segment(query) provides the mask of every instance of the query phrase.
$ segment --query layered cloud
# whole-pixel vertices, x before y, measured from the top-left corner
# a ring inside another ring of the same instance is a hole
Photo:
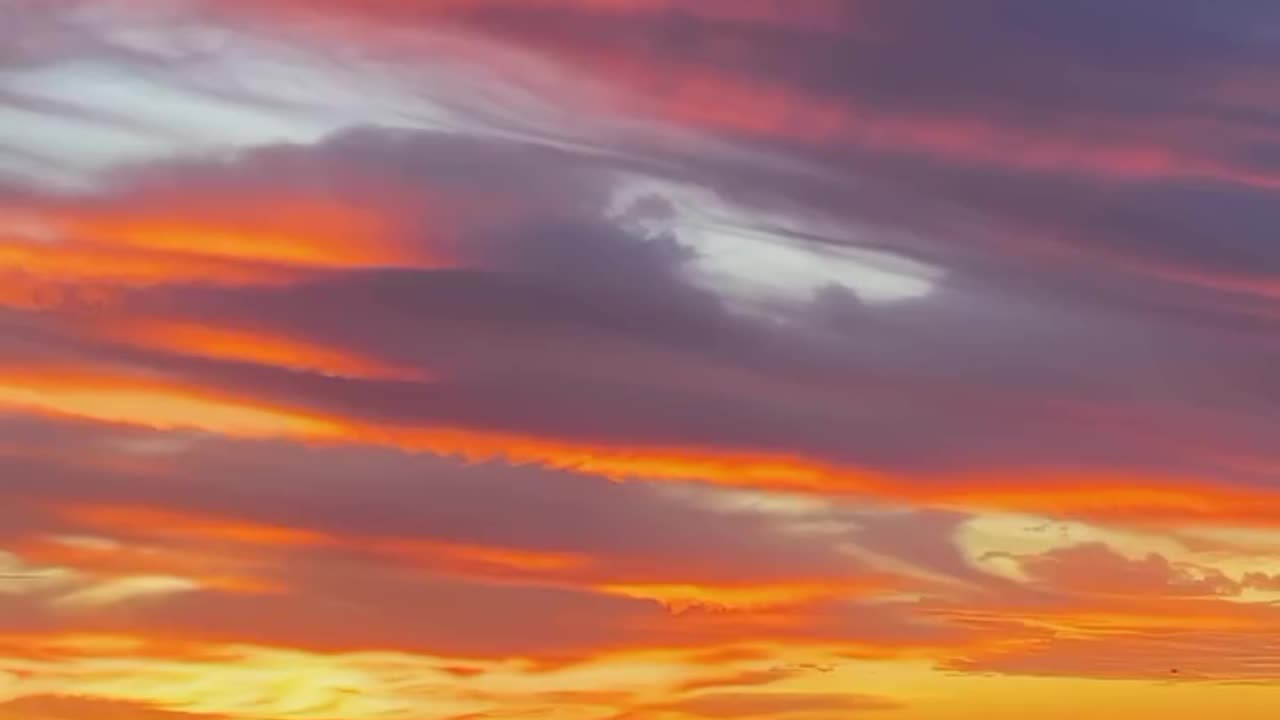
[[[1275,251],[1277,108],[1264,89],[1279,60],[1270,4],[976,2],[590,0],[305,2],[58,0],[14,3],[0,45],[0,720],[636,719],[885,717],[963,719],[1014,706],[1050,719],[1108,704],[1125,717],[1170,717],[1232,706],[1242,718],[1269,717],[1262,695],[1277,679],[1280,489],[1280,255]]]

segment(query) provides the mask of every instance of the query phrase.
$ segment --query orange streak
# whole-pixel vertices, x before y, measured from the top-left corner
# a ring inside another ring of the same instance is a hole
[[[373,210],[362,209],[328,200],[274,194],[270,197],[207,198],[194,202],[181,198],[170,199],[174,209],[163,213],[141,213],[124,208],[79,214],[70,220],[70,233],[107,240],[112,244],[143,249],[186,253],[207,257],[323,268],[377,265],[407,260],[404,251],[394,246],[396,230],[393,220]]]
[[[1280,522],[1280,492],[1269,489],[1218,485],[1192,479],[1112,475],[1095,472],[1064,474],[994,472],[979,476],[944,475],[924,480],[802,457],[717,450],[713,448],[609,445],[481,430],[382,425],[296,406],[288,407],[201,388],[129,378],[0,370],[0,404],[24,410],[165,429],[194,429],[242,437],[281,437],[323,442],[371,444],[464,457],[477,460],[497,458],[542,464],[620,479],[636,477],[672,480],[700,480],[727,486],[810,492],[860,494],[925,506],[965,510],[992,509],[1111,518],[1155,523],[1194,519],[1259,523]]]
[[[259,330],[199,324],[185,321],[145,320],[127,322],[109,327],[104,333],[107,337],[150,349],[157,349],[213,359],[239,361],[352,378],[423,380],[429,377],[424,372],[406,368],[398,368],[340,348]]]
[[[183,252],[167,252],[70,241],[44,246],[0,241],[0,274],[50,287],[60,283],[80,283],[94,281],[132,286],[182,282],[196,282],[209,285],[279,282],[297,276],[278,266],[231,261]]]
[[[175,283],[210,285],[289,282],[305,271],[390,266],[430,267],[440,265],[440,258],[404,240],[408,235],[393,208],[357,206],[329,198],[274,192],[267,196],[195,195],[188,197],[166,193],[144,197],[141,193],[104,203],[60,204],[49,202],[23,207],[0,205],[0,303],[33,308],[58,304],[48,296],[76,290],[75,285],[90,282],[128,287]]]
[[[805,604],[831,598],[861,595],[886,588],[885,582],[866,578],[861,581],[823,581],[724,585],[696,583],[624,583],[599,585],[596,589],[602,592],[638,599],[653,600],[677,612],[699,607],[738,609],[760,609]]]
[[[242,544],[291,547],[324,544],[329,542],[327,537],[317,532],[288,527],[270,525],[201,514],[149,507],[116,505],[73,505],[54,508],[57,514],[72,522],[97,530],[167,538],[185,538]]]
[[[1280,515],[1280,493],[1262,488],[1235,487],[1169,479],[1084,472],[1076,474],[1055,474],[1038,473],[1021,478],[995,476],[946,478],[946,486],[920,492],[911,499],[960,508],[989,507],[1028,512],[1059,512],[1154,522],[1188,517],[1273,523]]]
[[[68,416],[111,423],[122,423],[161,429],[193,429],[240,437],[326,437],[338,433],[338,427],[329,422],[297,412],[270,407],[247,400],[217,395],[213,392],[111,377],[72,374],[65,372],[1,371],[0,376],[0,406],[58,416]]]
[[[423,562],[439,567],[459,566],[463,568],[533,571],[562,571],[580,569],[590,565],[592,561],[590,557],[580,553],[547,551],[471,544],[441,540],[405,540],[375,544],[377,549],[406,560]]]

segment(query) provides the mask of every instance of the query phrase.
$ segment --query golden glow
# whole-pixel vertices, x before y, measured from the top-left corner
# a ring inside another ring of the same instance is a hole
[[[264,407],[243,400],[217,397],[212,394],[159,385],[133,384],[100,378],[90,378],[44,373],[0,373],[0,407],[75,417],[110,423],[125,423],[159,429],[193,429],[240,437],[315,436],[330,436],[338,429],[330,423],[297,413]]]
[[[140,636],[79,634],[58,636],[0,637],[0,667],[21,672],[6,685],[1,720],[114,720],[151,719],[142,708],[236,720],[326,720],[337,716],[354,720],[416,720],[427,706],[447,717],[545,717],[556,720],[590,720],[604,716],[690,720],[761,715],[705,715],[691,709],[730,703],[689,702],[698,698],[732,699],[735,706],[750,706],[753,698],[776,711],[779,694],[805,699],[805,706],[830,709],[794,715],[805,720],[863,714],[918,720],[1019,720],[1029,713],[1051,720],[1070,720],[1087,710],[1103,720],[1155,717],[1192,717],[1218,709],[1243,720],[1267,720],[1274,711],[1274,688],[1193,683],[1161,684],[1160,680],[1102,680],[974,675],[939,672],[923,661],[852,660],[819,648],[791,647],[769,661],[749,658],[705,666],[690,652],[668,651],[602,656],[588,663],[545,672],[511,661],[466,659],[387,652],[317,654],[257,645],[172,644]],[[76,698],[74,715],[41,716],[33,710],[61,706],[39,699],[62,695]],[[858,696],[895,710],[857,711],[837,709]],[[545,703],[557,697],[556,710],[545,712]],[[35,673],[58,681],[28,679]]]
[[[639,599],[653,600],[676,612],[697,608],[748,610],[802,604],[819,600],[860,595],[879,587],[873,583],[845,583],[827,581],[807,583],[800,582],[779,584],[757,583],[736,585],[637,583],[601,585],[598,589],[603,592]]]
[[[312,542],[312,534],[278,528],[262,528],[243,523],[235,523],[155,510],[111,507],[67,507],[56,510],[65,520],[85,527],[118,530],[160,542],[156,544],[128,543],[96,537],[44,537],[27,540],[16,547],[18,555],[32,563],[62,568],[78,577],[93,579],[88,591],[102,584],[124,583],[125,588],[137,587],[137,578],[161,578],[170,585],[175,581],[183,583],[186,589],[209,589],[231,594],[259,594],[278,593],[284,590],[279,582],[257,575],[264,567],[258,556],[263,549],[252,541],[275,543],[274,547],[304,546]],[[215,547],[203,547],[195,543],[213,543]],[[164,543],[177,541],[177,547]]]

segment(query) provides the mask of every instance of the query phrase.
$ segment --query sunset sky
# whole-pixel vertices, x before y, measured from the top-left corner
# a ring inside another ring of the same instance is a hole
[[[1253,0],[0,0],[0,720],[1202,720],[1273,720],[1280,711],[1280,1]]]

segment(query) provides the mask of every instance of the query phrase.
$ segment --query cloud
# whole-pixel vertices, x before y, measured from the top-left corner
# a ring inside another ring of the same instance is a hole
[[[71,593],[58,599],[56,603],[69,607],[79,607],[108,605],[150,597],[191,591],[199,588],[198,584],[182,578],[161,576],[136,576],[118,578],[103,582],[90,588]]]
[[[1207,597],[1239,595],[1242,586],[1215,568],[1199,567],[1185,563],[1173,563],[1157,553],[1151,553],[1139,560],[1131,560],[1100,543],[1089,543],[1056,549],[1041,555],[1012,559],[1023,573],[1037,581],[1060,590],[1102,594]]]
[[[568,68],[591,67],[606,102],[577,105],[585,110],[630,113],[672,124],[789,146],[934,157],[966,166],[1011,167],[1034,173],[1072,173],[1129,181],[1204,180],[1274,188],[1274,173],[1247,160],[1249,141],[1271,142],[1264,124],[1245,120],[1257,102],[1226,101],[1206,89],[1227,79],[1243,83],[1253,64],[1275,59],[1260,31],[1274,11],[1255,3],[1209,19],[1186,5],[1169,12],[1161,4],[1142,2],[1120,11],[1097,4],[1040,13],[1000,0],[957,14],[916,3],[811,3],[812,14],[766,8],[739,13],[699,11],[683,4],[627,5],[563,2],[531,6],[504,2],[451,3],[439,9],[392,4],[370,11],[325,7],[363,28],[342,36],[343,42],[385,43],[390,22],[437,23],[552,58]],[[295,2],[268,3],[283,24],[323,14]],[[1071,95],[1047,91],[1046,78],[1059,78],[1075,90]],[[1230,132],[1228,142],[1207,142],[1204,130]],[[1103,36],[1091,30],[1095,22],[1113,28]]]
[[[279,282],[205,283],[184,275],[120,292],[107,306],[31,315],[37,338],[90,363],[74,373],[9,369],[8,403],[41,411],[148,425],[311,440],[386,443],[412,449],[544,462],[619,476],[656,476],[866,493],[951,507],[1000,507],[1037,511],[1250,517],[1269,503],[1269,491],[1249,466],[1266,458],[1266,433],[1252,397],[1234,391],[1247,378],[1261,384],[1273,346],[1260,331],[1205,328],[1143,300],[1102,310],[1096,300],[1056,290],[1076,272],[1039,266],[1045,283],[975,288],[989,273],[955,270],[924,299],[835,312],[858,289],[824,286],[810,303],[738,295],[695,272],[702,249],[695,230],[666,226],[671,204],[653,194],[616,209],[613,190],[631,170],[610,169],[593,159],[505,141],[458,140],[439,134],[366,130],[308,148],[272,147],[223,164],[181,163],[142,170],[101,203],[126,207],[156,194],[240,206],[235,198],[284,196],[247,216],[258,231],[313,216],[291,210],[291,198],[319,194],[345,215],[369,216],[379,241],[351,243],[361,254],[388,247],[381,260],[335,256],[320,266],[277,254],[260,260],[294,265],[294,276]],[[1212,417],[1169,387],[1217,394],[1228,409]],[[1112,501],[1071,490],[1084,476],[1115,487]],[[217,251],[250,259],[256,242],[250,235]],[[1233,484],[1214,486],[1193,479],[1209,471],[1228,474]],[[325,218],[336,248],[351,228]],[[1150,371],[1153,346],[1175,358]],[[936,437],[924,453],[910,439],[920,431]],[[323,235],[304,234],[307,252],[330,241]],[[121,365],[148,369],[143,378],[120,376]],[[535,183],[535,173],[554,173],[562,182]],[[445,225],[435,208],[447,202],[454,209]],[[933,398],[928,408],[912,400],[921,392]],[[723,178],[713,163],[704,179]]]
[[[927,612],[967,626],[984,627],[1021,638],[1015,641],[972,650],[944,661],[941,666],[955,670],[1023,675],[1088,677],[1105,679],[1207,681],[1265,681],[1276,674],[1267,637],[1280,617],[1269,596],[1251,594],[1267,587],[1260,574],[1247,570],[1258,557],[1233,552],[1225,547],[1185,546],[1157,535],[1145,537],[1064,525],[1060,534],[1052,527],[1040,530],[1049,549],[1021,554],[991,551],[980,557],[987,569],[1003,578],[963,604],[939,598]],[[1106,538],[1106,542],[1073,536],[1079,533]],[[1163,553],[1143,549],[1161,543]]]
[[[247,718],[271,720],[294,717],[414,717],[424,699],[445,717],[530,712],[551,703],[572,717],[599,717],[602,713],[680,711],[703,716],[703,712],[777,711],[786,696],[795,701],[787,706],[803,713],[829,709],[869,709],[894,707],[890,701],[847,693],[778,693],[753,699],[744,694],[711,694],[661,707],[646,701],[669,688],[673,675],[704,676],[708,673],[689,655],[667,652],[609,657],[592,667],[536,668],[512,661],[460,661],[446,657],[385,652],[317,654],[261,646],[151,643],[118,636],[79,636],[28,641],[21,649],[39,654],[39,660],[0,659],[3,668],[20,670],[15,699],[3,709],[47,714],[58,720],[77,710],[85,717],[112,719],[118,714],[146,717]],[[28,680],[31,672],[56,670],[61,682],[41,686]],[[585,691],[582,683],[606,678],[607,686]],[[459,667],[473,668],[477,672],[457,673]]]
[[[0,588],[0,717],[313,718],[562,718],[825,717],[891,709],[903,718],[945,716],[937,698],[1016,698],[1026,712],[1051,718],[1050,697],[1143,714],[1137,698],[1152,680],[1207,680],[1186,696],[1220,711],[1252,696],[1229,685],[1275,681],[1277,459],[1277,203],[1274,7],[1249,0],[1208,11],[1189,2],[968,3],[960,10],[915,1],[457,0],[370,3],[59,0],[19,3],[0,40],[0,224],[0,565],[24,577]]]

